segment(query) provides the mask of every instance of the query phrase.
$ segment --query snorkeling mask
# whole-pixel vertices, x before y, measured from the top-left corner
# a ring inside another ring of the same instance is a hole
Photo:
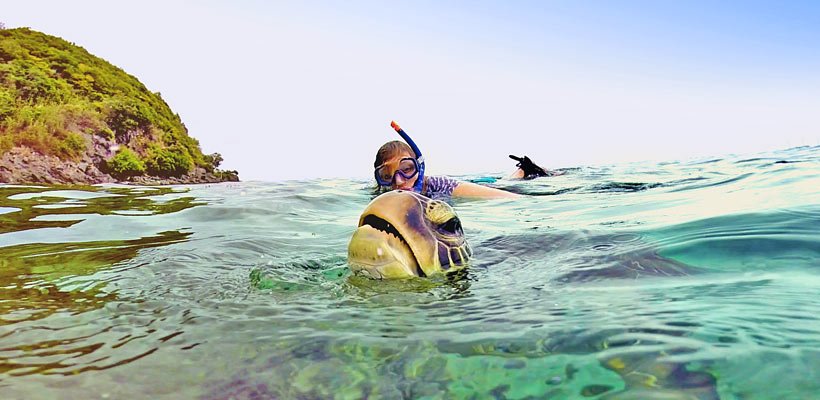
[[[388,177],[380,174],[382,168],[377,168],[375,172],[376,180],[380,185],[387,186],[391,185],[396,173],[400,174],[406,179],[410,179],[418,173],[418,178],[413,188],[414,192],[421,193],[423,188],[424,180],[425,160],[414,141],[392,120],[390,124],[411,148],[415,154],[417,158],[405,158],[400,161],[399,167],[394,174]]]
[[[386,186],[391,186],[395,178],[396,174],[399,174],[406,180],[412,179],[419,171],[419,165],[415,158],[404,158],[399,161],[399,165],[392,175],[387,174],[383,165],[375,169],[375,178],[379,185]]]

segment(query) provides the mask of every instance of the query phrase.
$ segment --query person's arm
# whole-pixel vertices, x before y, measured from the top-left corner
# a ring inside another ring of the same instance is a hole
[[[517,168],[507,179],[515,180],[516,179],[523,179],[525,175],[524,171],[520,168]]]
[[[515,198],[520,197],[520,195],[502,190],[476,184],[469,182],[459,182],[457,186],[453,189],[452,196],[459,197],[491,198]]]

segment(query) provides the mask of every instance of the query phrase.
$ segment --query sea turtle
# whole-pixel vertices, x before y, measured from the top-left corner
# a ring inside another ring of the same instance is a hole
[[[349,244],[348,264],[353,272],[374,278],[425,277],[433,274],[464,269],[470,262],[474,254],[465,239],[460,220],[452,208],[443,201],[430,199],[413,192],[396,190],[382,194],[370,202],[361,215],[358,226]],[[699,272],[696,268],[660,256],[649,246],[634,244],[631,250],[618,252],[605,256],[594,256],[587,252],[565,250],[580,248],[607,248],[611,243],[629,241],[628,234],[594,234],[587,231],[534,236],[495,237],[484,241],[476,248],[481,250],[477,267],[490,266],[511,258],[546,257],[548,253],[579,254],[573,259],[565,261],[569,268],[552,275],[558,281],[580,282],[593,279],[637,278],[644,276],[681,276]],[[718,399],[715,377],[705,372],[689,371],[683,363],[661,361],[661,354],[647,354],[602,358],[601,363],[621,376],[626,384],[626,389],[605,398]]]
[[[436,273],[456,271],[468,265],[473,256],[473,252],[464,235],[460,220],[453,209],[444,201],[431,199],[410,191],[395,190],[374,198],[361,214],[357,228],[350,241],[348,249],[348,264],[353,272],[378,279],[416,276],[425,277]],[[580,251],[575,261],[567,264],[577,267],[560,272],[559,281],[583,281],[589,278],[637,278],[643,276],[683,276],[698,272],[696,268],[660,256],[648,246],[635,246],[634,250],[621,252],[608,256],[605,263],[601,256],[592,256]],[[622,237],[616,241],[623,242],[623,234],[600,234],[580,231],[536,236],[493,237],[479,245],[484,251],[481,264],[488,265],[502,261],[511,256],[519,258],[538,258],[559,249],[574,248],[605,248],[613,242],[614,237]]]
[[[365,209],[360,217],[358,227],[350,241],[348,251],[348,264],[353,272],[376,278],[392,278],[414,276],[424,277],[440,272],[457,270],[467,265],[472,254],[472,250],[465,240],[460,220],[452,208],[446,203],[440,200],[433,200],[413,192],[397,190],[382,194],[373,200]]]

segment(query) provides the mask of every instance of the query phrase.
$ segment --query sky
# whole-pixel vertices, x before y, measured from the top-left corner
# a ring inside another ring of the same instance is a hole
[[[221,168],[238,170],[242,180],[278,181],[323,178],[371,179],[376,150],[385,142],[400,138],[389,126],[393,119],[416,141],[427,161],[427,174],[511,173],[516,167],[507,154],[527,155],[544,168],[606,165],[642,161],[671,161],[734,154],[747,154],[820,143],[820,3],[811,1],[468,1],[251,1],[144,1],[4,1],[0,18],[7,28],[28,27],[75,43],[137,77],[150,90],[159,93],[180,117],[206,153],[219,152],[225,158]]]

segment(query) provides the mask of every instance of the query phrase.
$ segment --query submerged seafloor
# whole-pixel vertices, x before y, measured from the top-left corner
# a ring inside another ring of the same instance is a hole
[[[498,180],[496,186],[530,195],[514,201],[460,200],[453,202],[475,254],[472,266],[460,273],[423,279],[376,281],[350,275],[345,262],[348,241],[372,192],[365,181],[327,180],[158,187],[0,185],[0,390],[3,398],[197,398],[208,399],[305,398],[464,399],[479,398],[638,398],[663,392],[723,399],[812,399],[820,388],[820,147],[805,147],[752,156],[731,156],[693,161],[575,168],[563,176],[521,182]],[[642,274],[639,270],[668,262],[687,265],[687,274]],[[622,268],[634,272],[616,277],[609,272]]]

